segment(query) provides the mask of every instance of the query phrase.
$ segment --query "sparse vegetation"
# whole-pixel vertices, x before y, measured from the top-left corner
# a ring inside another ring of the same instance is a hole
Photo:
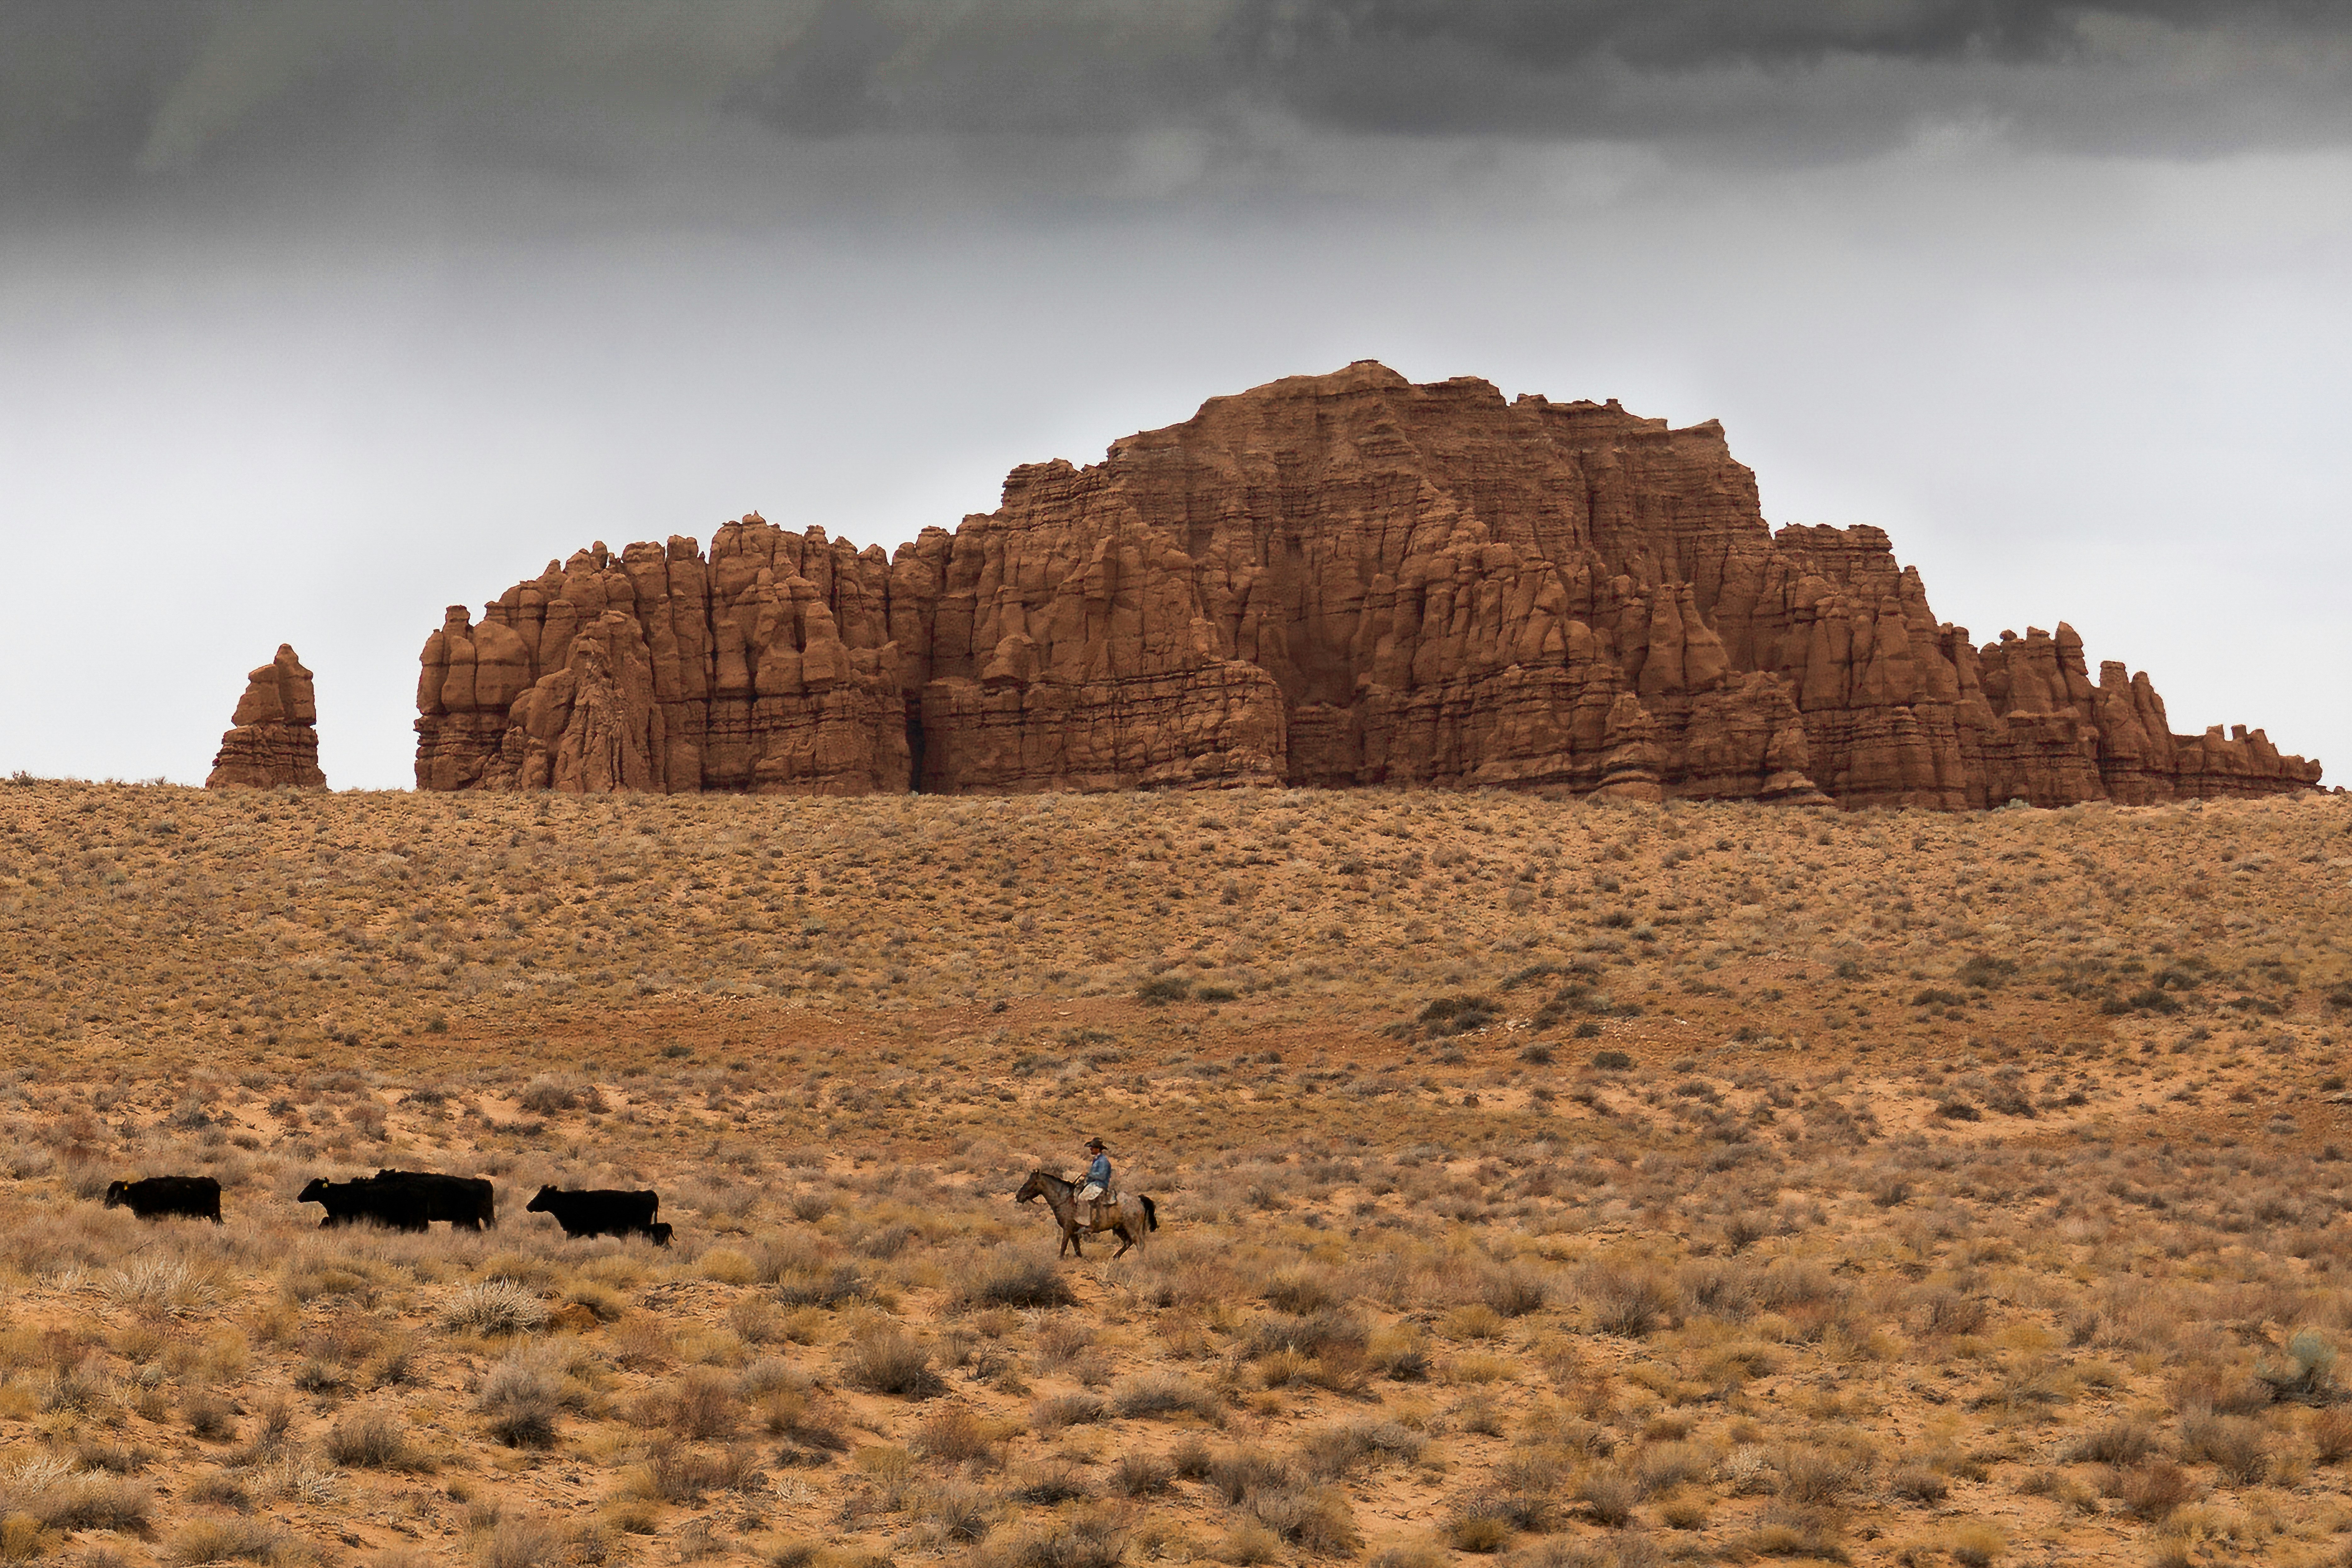
[[[0,1195],[10,1322],[0,1335],[0,1558],[132,1563],[769,1561],[791,1568],[948,1558],[1019,1566],[1351,1558],[1423,1568],[1458,1550],[1530,1568],[1715,1560],[2311,1561],[2352,1500],[2352,1430],[2338,1373],[2352,1122],[2340,1045],[2352,966],[2332,917],[2348,820],[2335,800],[1944,818],[1381,794],[870,801],[234,796],[29,781],[0,794]],[[383,1166],[479,1173],[497,1184],[500,1225],[487,1233],[319,1230],[300,1184]],[[1045,1218],[1005,1200],[1029,1167],[1070,1170],[1093,1131],[1163,1215],[1142,1252],[1057,1260]],[[521,1205],[540,1184],[659,1190],[675,1241],[567,1240]],[[215,1174],[226,1224],[141,1223],[99,1199],[124,1173]]]

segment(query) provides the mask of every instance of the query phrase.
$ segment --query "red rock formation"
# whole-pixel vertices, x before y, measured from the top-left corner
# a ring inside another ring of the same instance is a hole
[[[425,648],[418,763],[420,787],[1004,791],[1248,783],[1545,786],[1626,796],[1751,798],[1943,808],[2260,793],[2309,786],[2318,765],[2279,755],[2261,735],[2173,737],[2148,682],[2111,664],[2093,688],[2071,626],[1976,648],[1964,629],[1936,621],[1920,582],[1875,528],[1767,528],[1753,483],[1713,422],[1677,431],[1608,405],[1504,398],[1471,378],[1422,386],[1369,362],[1211,401],[1185,423],[1127,438],[1086,469],[1059,461],[1014,469],[999,510],[884,553],[747,518],[720,528],[706,562],[690,539],[584,552],[501,596],[476,626],[459,606]]]
[[[311,672],[301,665],[290,645],[281,644],[272,662],[249,672],[247,686],[238,702],[205,783],[205,788],[297,786],[323,789],[326,781],[318,765],[315,695]]]

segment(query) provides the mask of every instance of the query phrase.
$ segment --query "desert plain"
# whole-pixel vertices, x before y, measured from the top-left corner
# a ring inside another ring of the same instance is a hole
[[[0,805],[0,1558],[89,1564],[731,1563],[1083,1568],[1167,1562],[1633,1568],[1667,1563],[2335,1564],[2352,1542],[2352,1298],[2346,1295],[2352,802],[2318,792],[2253,801],[1954,813],[1586,801],[1514,793],[1276,790],[972,798],[205,791],[16,778]],[[480,1173],[498,1184],[499,1224],[485,1233],[320,1229],[302,1185],[388,1167]],[[1093,1133],[1163,1224],[1124,1258],[1106,1237],[1063,1259],[1048,1216],[1011,1196],[1032,1168],[1074,1173]],[[571,1239],[523,1205],[541,1184],[657,1189],[675,1243]],[[160,1173],[216,1175],[225,1222],[142,1221],[100,1202],[110,1181]]]

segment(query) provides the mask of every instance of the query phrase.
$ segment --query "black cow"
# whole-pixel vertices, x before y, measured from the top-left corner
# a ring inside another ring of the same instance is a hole
[[[459,1228],[478,1230],[497,1224],[493,1184],[487,1179],[384,1169],[378,1172],[373,1181],[381,1186],[397,1186],[415,1194],[425,1206],[425,1219],[446,1221]]]
[[[420,1194],[401,1185],[383,1184],[368,1178],[335,1183],[314,1177],[299,1194],[298,1203],[320,1203],[327,1213],[320,1223],[322,1228],[371,1221],[396,1230],[420,1232],[428,1228],[427,1209]]]
[[[667,1246],[671,1227],[655,1223],[660,1199],[655,1191],[598,1190],[562,1190],[544,1184],[527,1206],[527,1212],[551,1214],[569,1237],[643,1235]]]
[[[115,1181],[109,1185],[103,1201],[107,1209],[128,1205],[138,1218],[150,1219],[164,1216],[183,1216],[221,1223],[220,1183],[212,1176],[159,1176],[132,1181]]]

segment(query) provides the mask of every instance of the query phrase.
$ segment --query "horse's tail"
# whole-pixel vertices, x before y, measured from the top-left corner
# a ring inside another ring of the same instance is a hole
[[[1144,1213],[1149,1229],[1156,1231],[1160,1227],[1156,1213],[1156,1205],[1149,1195],[1139,1194],[1139,1202]]]

